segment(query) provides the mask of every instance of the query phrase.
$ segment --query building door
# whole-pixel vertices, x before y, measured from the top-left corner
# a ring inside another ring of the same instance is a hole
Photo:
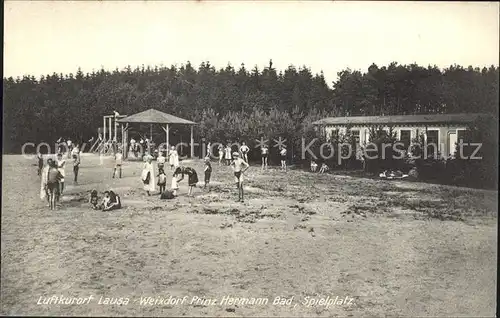
[[[455,132],[450,132],[448,136],[449,136],[448,141],[448,151],[450,155],[455,155],[456,151],[457,135],[457,133]]]

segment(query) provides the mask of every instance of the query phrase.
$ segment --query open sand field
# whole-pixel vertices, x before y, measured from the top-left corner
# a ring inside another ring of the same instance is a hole
[[[195,198],[188,198],[186,181],[181,182],[180,197],[174,200],[160,200],[158,196],[146,197],[140,180],[141,162],[125,162],[123,179],[112,179],[112,160],[88,155],[82,157],[79,186],[72,185],[70,167],[66,173],[66,192],[59,210],[51,212],[38,196],[40,183],[34,161],[17,156],[3,156],[1,248],[1,315],[94,316],[303,316],[325,317],[348,316],[495,316],[497,249],[497,192],[399,181],[382,181],[329,174],[321,175],[295,170],[286,173],[273,169],[263,173],[259,167],[251,167],[246,176],[246,203],[235,203],[237,195],[230,167],[213,165],[211,192],[196,189]],[[93,188],[100,190],[113,189],[122,197],[123,209],[111,212],[92,211],[86,204],[88,192]],[[88,304],[37,304],[42,299],[53,295],[72,297],[94,297]],[[141,297],[167,298],[171,296],[188,299],[182,304],[141,304]],[[222,302],[223,297],[242,298],[261,298],[260,304]],[[128,299],[128,304],[114,305],[98,304],[101,297]],[[202,162],[198,160],[184,163],[196,169],[202,181]],[[306,297],[317,299],[331,297],[323,302],[309,306],[304,304]],[[287,305],[272,304],[277,296],[288,300]],[[205,302],[191,303],[193,297],[212,299]],[[350,300],[341,304],[337,299]]]

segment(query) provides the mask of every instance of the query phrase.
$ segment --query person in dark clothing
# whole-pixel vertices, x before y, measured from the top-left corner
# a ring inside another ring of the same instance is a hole
[[[174,173],[174,177],[181,175],[181,178],[176,182],[180,182],[184,179],[184,175],[188,175],[188,185],[189,187],[188,196],[192,196],[193,190],[194,186],[195,187],[199,180],[198,179],[197,173],[193,168],[189,167],[178,167],[175,171]]]

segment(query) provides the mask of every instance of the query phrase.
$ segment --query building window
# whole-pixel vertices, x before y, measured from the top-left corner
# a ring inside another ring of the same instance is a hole
[[[427,144],[435,144],[437,145],[439,141],[439,131],[437,130],[428,130],[426,134],[427,136]]]
[[[439,130],[428,130],[427,129],[426,134],[427,155],[428,156],[437,157],[439,150]]]
[[[461,142],[459,141],[463,140],[463,143],[467,143],[471,142],[470,137],[470,132],[464,129],[459,129],[461,130],[457,130],[457,142]]]
[[[407,149],[409,146],[411,142],[411,130],[400,130],[400,141],[405,145],[403,146]]]
[[[358,130],[351,130],[351,135],[356,145],[360,144],[360,131]]]
[[[333,128],[330,133],[330,140],[337,140],[339,136],[339,130],[337,128]]]

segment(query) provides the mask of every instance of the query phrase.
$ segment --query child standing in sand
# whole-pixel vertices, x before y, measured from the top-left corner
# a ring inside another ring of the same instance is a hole
[[[158,157],[157,158],[157,162],[158,170],[164,170],[164,166],[166,162],[166,159],[163,154],[163,151],[159,151]]]
[[[164,192],[166,187],[167,177],[163,169],[164,168],[159,168],[159,173],[157,177],[158,177],[158,184],[157,184],[159,187],[160,195]]]
[[[38,170],[37,174],[40,176],[42,172],[43,166],[43,157],[41,153],[39,151],[37,154],[38,166]]]
[[[115,165],[112,178],[115,178],[116,171],[118,170],[119,172],[119,178],[122,178],[122,171],[123,155],[121,150],[117,150],[119,151],[115,154]]]
[[[207,187],[209,184],[211,176],[212,169],[209,156],[208,158],[207,156],[205,159],[205,165],[204,169],[205,177],[204,179],[205,183],[204,188],[208,188]]]
[[[222,163],[224,158],[224,148],[222,144],[219,144],[218,148],[219,162],[219,166],[223,164]]]
[[[47,181],[46,185],[47,191],[49,198],[49,205],[51,210],[56,210],[56,202],[58,199],[59,184],[63,178],[62,174],[58,168],[57,163],[51,161],[47,174]]]
[[[261,148],[261,154],[262,166],[262,170],[267,169],[268,165],[268,158],[269,150],[267,146],[266,145],[262,145]]]
[[[227,146],[226,144],[225,153],[225,157],[226,165],[228,165],[229,167],[232,158],[231,157],[231,147],[228,142]]]
[[[281,169],[285,171],[285,172],[287,171],[286,160],[287,151],[285,146],[282,146],[280,150],[281,164]]]
[[[65,173],[65,167],[66,161],[67,160],[63,159],[63,154],[61,153],[60,152],[57,156],[57,162],[56,160],[57,167],[62,177],[59,182],[59,187],[58,198],[59,200],[59,196],[62,196],[64,191],[64,185],[65,179],[64,181]]]
[[[235,177],[235,181],[237,186],[239,195],[239,200],[238,198],[237,202],[244,202],[243,183],[243,174],[249,167],[248,163],[239,157],[239,153],[234,151],[233,156],[234,159],[231,165],[233,168],[234,173]]]

